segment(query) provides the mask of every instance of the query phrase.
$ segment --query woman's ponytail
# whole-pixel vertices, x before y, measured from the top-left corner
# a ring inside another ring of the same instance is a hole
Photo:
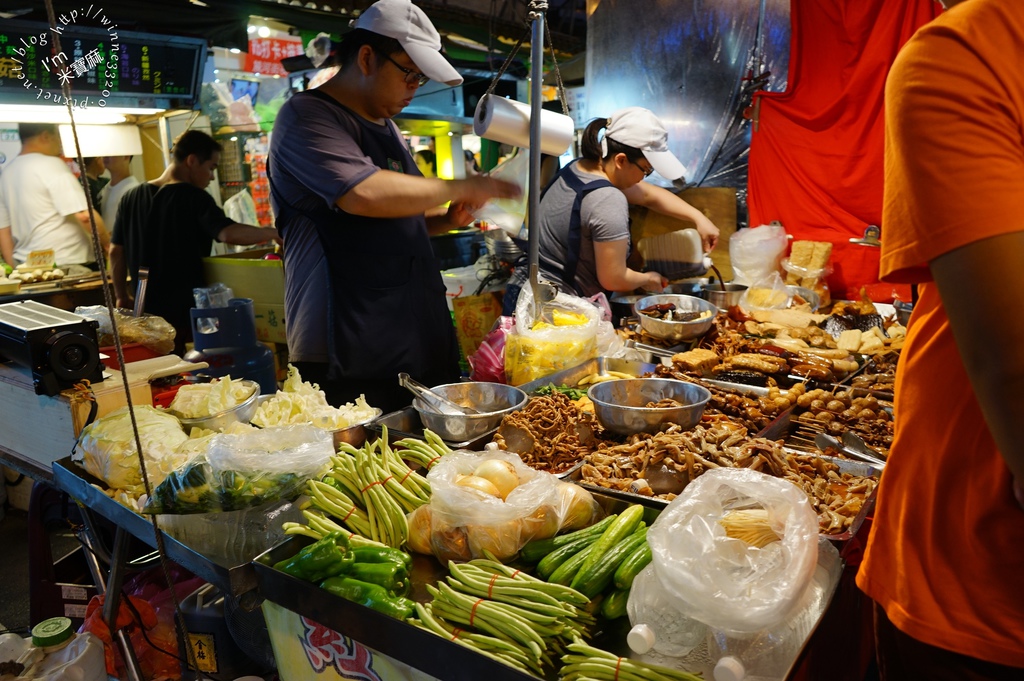
[[[601,161],[603,157],[599,136],[600,131],[607,126],[608,120],[604,118],[598,118],[591,121],[584,130],[581,142],[581,150],[583,158],[597,162]]]

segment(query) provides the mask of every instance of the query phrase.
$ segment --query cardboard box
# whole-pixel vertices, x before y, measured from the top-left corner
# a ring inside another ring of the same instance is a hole
[[[204,275],[208,286],[221,282],[232,289],[235,297],[248,298],[259,304],[284,306],[284,279],[283,260],[263,260],[265,255],[273,251],[269,249],[255,249],[235,254],[207,257],[203,259]],[[257,327],[259,327],[259,314],[257,310]]]
[[[283,304],[268,304],[253,302],[257,340],[265,342],[287,344],[285,324],[285,312]]]

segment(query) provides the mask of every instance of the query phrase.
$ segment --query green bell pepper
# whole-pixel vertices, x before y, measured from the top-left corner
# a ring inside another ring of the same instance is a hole
[[[273,566],[276,569],[308,582],[316,582],[345,573],[354,563],[354,557],[349,548],[348,538],[340,532],[332,532],[313,544],[304,548],[291,558],[280,561]]]
[[[408,570],[411,566],[412,558],[409,554],[394,548],[384,547],[357,547],[352,549],[356,563],[386,563],[390,562],[402,565]]]
[[[355,562],[346,574],[354,579],[381,586],[390,592],[405,595],[409,587],[408,572],[404,565],[391,562],[379,563],[365,563]]]
[[[414,601],[400,596],[391,596],[384,587],[348,577],[332,577],[323,581],[320,586],[331,593],[340,597],[363,605],[383,614],[402,620],[408,619],[414,613]]]

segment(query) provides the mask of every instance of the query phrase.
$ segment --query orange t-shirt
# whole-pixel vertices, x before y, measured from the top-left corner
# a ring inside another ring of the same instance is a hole
[[[967,0],[920,30],[905,46],[889,74],[886,91],[886,144],[881,275],[886,281],[923,282],[896,377],[895,438],[879,492],[876,516],[857,584],[882,607],[898,629],[927,644],[1004,665],[1024,667],[1024,516],[1011,495],[1012,477],[986,425],[955,344],[949,321],[926,264],[936,257],[975,241],[1024,229],[1024,5],[1016,0]]]

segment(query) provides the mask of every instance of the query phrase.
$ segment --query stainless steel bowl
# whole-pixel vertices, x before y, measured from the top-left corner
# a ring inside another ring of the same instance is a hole
[[[701,286],[702,297],[719,308],[728,308],[739,304],[740,299],[744,293],[748,288],[746,285],[731,283],[724,284],[724,291],[722,284],[716,283],[712,284],[708,283]]]
[[[642,328],[650,335],[663,340],[680,341],[693,339],[701,336],[709,330],[719,309],[714,304],[697,297],[682,295],[660,294],[645,297],[635,303],[635,309]],[[667,321],[658,319],[642,313],[641,310],[653,305],[665,303],[674,303],[677,309],[687,312],[701,312],[708,311],[712,314],[705,318],[687,322]]]
[[[595,414],[605,429],[620,435],[629,435],[637,433],[655,433],[675,424],[687,430],[698,423],[711,396],[710,390],[698,385],[673,379],[642,378],[609,381],[593,385],[587,393],[594,404]],[[663,399],[672,399],[684,405],[680,407],[653,408],[646,405]]]
[[[413,400],[413,406],[420,416],[423,426],[438,434],[442,439],[454,442],[469,440],[480,436],[496,428],[506,414],[519,410],[525,405],[528,398],[527,394],[518,388],[502,384],[486,382],[464,382],[435,386],[430,389],[457,404],[475,409],[481,413],[470,415],[445,415],[435,412],[418,398]]]
[[[355,447],[360,447],[365,443],[367,435],[366,426],[380,417],[383,413],[381,409],[375,408],[375,415],[371,418],[365,421],[342,428],[329,431],[332,433],[334,446],[336,451],[340,444],[345,443],[349,444]]]
[[[913,304],[898,300],[894,300],[893,306],[896,312],[896,319],[902,326],[906,327],[913,311]]]
[[[812,312],[816,311],[820,306],[820,297],[818,293],[805,287],[789,285],[785,287],[792,301],[794,295],[798,295],[809,304]]]
[[[186,432],[191,428],[195,427],[219,431],[223,430],[233,423],[249,423],[255,414],[258,404],[258,399],[260,395],[260,389],[258,383],[250,380],[242,380],[242,384],[251,388],[252,392],[250,396],[236,406],[208,416],[196,418],[184,418],[175,414]]]

